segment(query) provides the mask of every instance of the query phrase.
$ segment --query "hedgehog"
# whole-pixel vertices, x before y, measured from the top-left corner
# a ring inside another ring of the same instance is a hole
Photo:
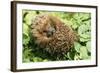
[[[77,41],[77,36],[75,32],[73,31],[71,27],[70,27],[66,24],[61,21],[60,18],[59,18],[56,16],[54,16],[50,14],[40,14],[38,15],[34,18],[32,22],[31,29],[32,38],[34,38],[34,41],[36,45],[37,43],[38,47],[42,48],[42,49],[47,51],[49,54],[54,55],[56,54],[58,56],[64,55],[66,53],[73,47],[75,41]]]

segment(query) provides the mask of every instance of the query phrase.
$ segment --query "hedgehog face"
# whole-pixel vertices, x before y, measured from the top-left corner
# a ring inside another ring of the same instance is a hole
[[[32,27],[31,25],[32,30],[32,32],[31,30],[33,37],[37,40],[35,42],[40,43],[44,42],[42,43],[47,43],[51,40],[53,36],[56,31],[56,28],[54,24],[50,19],[48,15],[43,16],[45,15],[41,16],[43,15],[39,16],[37,16],[32,23]]]
[[[44,28],[42,32],[43,32],[44,36],[46,36],[48,38],[52,37],[56,30],[56,28],[55,28],[53,23],[48,22],[48,23],[43,26],[46,28]]]

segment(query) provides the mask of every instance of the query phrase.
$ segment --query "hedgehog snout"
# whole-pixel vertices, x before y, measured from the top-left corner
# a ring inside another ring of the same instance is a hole
[[[55,32],[56,31],[55,28],[51,27],[49,29],[48,27],[47,33],[47,37],[49,37],[53,36],[53,35]]]

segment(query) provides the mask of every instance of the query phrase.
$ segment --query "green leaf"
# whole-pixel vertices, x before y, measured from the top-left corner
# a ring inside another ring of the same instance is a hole
[[[38,57],[34,57],[33,60],[35,62],[41,62],[42,60],[42,59]]]
[[[75,57],[76,52],[74,48],[73,48],[69,51],[71,52],[66,53],[68,54],[64,56],[67,58],[69,58],[69,60],[74,60],[74,55]]]
[[[88,41],[86,44],[86,45],[88,52],[91,52],[91,41]]]
[[[23,51],[23,61],[25,62],[29,62],[30,60],[31,52],[30,54],[31,50],[32,49],[26,48],[24,48]]]
[[[75,54],[74,59],[75,60],[80,60],[80,56],[77,54]]]
[[[77,29],[78,25],[76,24],[75,23],[72,27],[73,29]]]
[[[84,46],[83,45],[80,49],[80,55],[82,59],[88,59],[88,52],[86,47]]]
[[[85,24],[81,25],[78,29],[78,33],[80,37],[80,41],[85,42],[83,41],[87,41],[91,38],[91,34],[90,27],[87,25],[83,25]]]
[[[91,14],[90,16],[90,13],[79,13],[80,19],[83,20],[90,18]]]
[[[28,11],[28,13],[24,19],[25,23],[29,25],[31,25],[33,19],[36,15],[35,11]]]
[[[30,39],[30,37],[25,34],[23,34],[23,44],[28,44],[28,43]]]
[[[23,44],[28,44],[29,40],[30,40],[29,33],[29,28],[27,24],[23,24]]]
[[[91,23],[91,20],[87,20],[89,21],[85,21],[82,23],[88,26],[88,28],[92,29],[91,28],[91,25],[90,27]]]
[[[78,30],[78,33],[81,37],[85,38],[87,38],[91,35],[87,35],[86,32],[88,29],[86,25],[81,25]]]
[[[23,23],[23,33],[28,36],[29,30],[29,26],[27,24]]]
[[[80,50],[81,44],[77,42],[75,42],[74,45],[76,51],[79,52],[80,52]]]
[[[43,62],[47,62],[49,60],[45,59],[44,58]]]
[[[90,39],[91,38],[84,39],[86,38],[81,38],[80,36],[80,41],[83,42],[89,41]]]

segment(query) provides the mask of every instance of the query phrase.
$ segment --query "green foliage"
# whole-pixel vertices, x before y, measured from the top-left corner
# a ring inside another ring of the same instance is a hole
[[[54,56],[52,56],[45,51],[42,50],[38,48],[36,48],[36,44],[35,46],[33,42],[33,45],[31,42],[33,41],[30,36],[29,34],[30,32],[30,26],[32,21],[36,16],[36,15],[44,13],[48,13],[60,18],[63,23],[64,21],[65,25],[69,25],[78,35],[79,41],[74,43],[74,46],[68,53],[64,54],[64,58],[63,56],[61,60],[80,60],[91,59],[91,15],[90,13],[74,12],[55,12],[39,11],[24,10],[22,11],[23,15],[23,62],[40,62],[53,61],[60,60]]]

